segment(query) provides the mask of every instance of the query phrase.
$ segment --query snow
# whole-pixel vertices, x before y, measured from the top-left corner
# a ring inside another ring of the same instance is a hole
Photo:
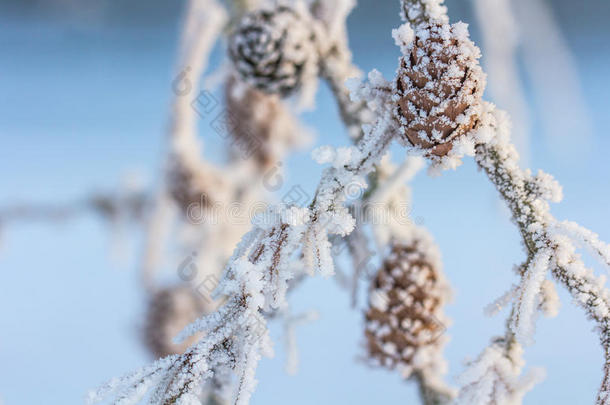
[[[403,54],[407,54],[409,51],[409,45],[414,41],[415,37],[415,33],[409,24],[404,23],[397,29],[392,29],[392,36],[394,39],[396,45],[400,47]]]
[[[517,342],[505,342],[501,340],[493,343],[485,349],[478,359],[470,363],[467,370],[459,377],[459,381],[462,386],[456,401],[456,405],[493,405],[497,404],[518,405],[522,403],[522,397],[544,378],[544,370],[534,369],[530,371],[529,375],[519,378],[525,361],[522,360],[523,349]]]
[[[533,258],[531,265],[525,271],[524,278],[519,288],[518,295],[518,301],[515,314],[512,320],[511,327],[518,341],[525,345],[533,343],[533,339],[536,315],[540,301],[540,296],[544,280],[549,270],[549,266],[551,258],[551,252],[543,250]]]

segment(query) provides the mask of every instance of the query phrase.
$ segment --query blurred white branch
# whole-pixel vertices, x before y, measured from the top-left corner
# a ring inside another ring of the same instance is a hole
[[[474,0],[476,15],[482,34],[483,62],[488,73],[488,88],[495,103],[510,113],[513,124],[513,141],[522,158],[522,163],[527,166],[529,160],[531,127],[530,123],[529,104],[525,94],[523,81],[519,72],[518,57],[519,44],[531,41],[529,37],[525,42],[520,32],[520,27],[513,14],[513,0]]]
[[[582,91],[577,61],[569,47],[554,16],[548,0],[514,0],[514,8],[519,27],[526,72],[530,76],[538,107],[536,113],[542,124],[550,149],[560,153],[561,157],[585,157],[591,145],[592,125],[587,104]],[[574,134],[578,134],[578,148],[573,148]]]

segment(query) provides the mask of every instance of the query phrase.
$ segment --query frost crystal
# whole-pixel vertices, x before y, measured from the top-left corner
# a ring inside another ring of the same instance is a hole
[[[532,370],[528,376],[520,377],[521,371],[524,363],[522,357],[523,350],[519,344],[515,342],[506,345],[504,341],[498,340],[487,348],[476,361],[470,363],[468,369],[459,377],[459,381],[464,388],[459,393],[456,404],[463,405],[495,405],[499,404],[508,405],[517,405],[521,404],[523,396],[544,378],[544,371],[539,369]]]

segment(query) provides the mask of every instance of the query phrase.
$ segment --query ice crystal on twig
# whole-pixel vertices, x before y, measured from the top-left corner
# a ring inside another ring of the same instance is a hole
[[[464,405],[516,405],[521,404],[523,396],[544,378],[544,370],[534,369],[526,376],[520,376],[524,363],[522,357],[523,349],[516,341],[506,342],[502,339],[498,339],[485,349],[478,359],[470,363],[468,368],[459,378],[459,382],[463,385],[455,404]]]

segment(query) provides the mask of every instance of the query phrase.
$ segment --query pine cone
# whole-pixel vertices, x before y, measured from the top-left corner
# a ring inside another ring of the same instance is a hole
[[[485,78],[478,62],[480,51],[468,37],[468,32],[464,23],[449,25],[436,22],[418,27],[413,41],[404,48],[396,83],[398,98],[397,116],[402,124],[402,135],[411,145],[428,150],[429,155],[444,156],[451,150],[453,141],[472,130],[477,124],[480,104],[485,85]]]
[[[263,170],[268,169],[279,161],[287,149],[294,148],[300,145],[306,136],[303,130],[299,128],[294,117],[285,106],[278,95],[268,94],[240,81],[235,77],[231,77],[228,81],[226,87],[226,99],[227,109],[238,123],[231,132],[236,144],[248,145],[254,142],[259,142],[260,146],[256,148],[252,156],[255,160],[257,165]]]
[[[299,88],[307,76],[317,75],[318,53],[316,45],[316,36],[313,29],[313,20],[306,14],[285,6],[279,6],[270,10],[258,10],[244,16],[236,30],[230,38],[229,51],[236,69],[244,80],[255,87],[266,92],[286,96]]]
[[[186,162],[183,158],[176,155],[170,161],[170,169],[168,175],[168,185],[171,196],[178,205],[183,210],[189,215],[189,209],[211,207],[217,202],[226,199],[229,187],[219,174],[211,167],[199,162]]]
[[[406,378],[415,370],[422,370],[434,364],[441,351],[438,340],[444,331],[442,308],[449,293],[438,264],[423,248],[421,240],[408,245],[393,243],[391,252],[384,262],[375,279],[370,294],[370,307],[365,315],[366,323],[365,335],[370,358],[377,361],[381,365],[391,369],[398,367]],[[432,354],[420,356],[425,360],[415,358],[428,349]]]
[[[161,289],[152,296],[148,305],[144,330],[145,344],[153,355],[157,357],[164,357],[171,354],[180,354],[197,340],[198,336],[191,336],[181,344],[173,344],[173,338],[181,332],[185,327],[210,310],[210,306],[206,304],[205,299],[194,291],[190,286],[183,285]]]

